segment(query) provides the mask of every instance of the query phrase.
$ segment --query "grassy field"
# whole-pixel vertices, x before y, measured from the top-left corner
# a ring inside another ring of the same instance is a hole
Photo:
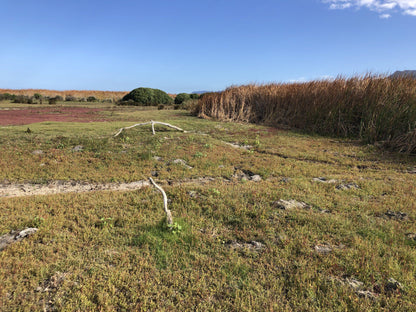
[[[112,183],[145,180],[152,176],[166,191],[175,222],[173,231],[165,226],[162,196],[156,189],[149,187],[133,191],[109,191],[0,198],[0,235],[28,227],[38,227],[37,233],[0,251],[0,311],[129,311],[133,310],[192,311],[416,311],[416,244],[415,235],[416,157],[385,152],[371,145],[362,145],[354,141],[317,136],[251,124],[219,122],[191,117],[187,111],[113,107],[107,109],[96,113],[111,118],[110,122],[84,123],[45,122],[29,125],[0,127],[0,184],[27,183],[44,186],[56,180],[89,183]],[[157,125],[154,137],[149,126],[133,128],[114,139],[113,134],[122,127],[151,120],[167,122],[189,131],[184,133]],[[304,202],[304,207],[282,209],[280,199]],[[174,161],[181,158],[192,169]],[[254,175],[260,175],[261,181],[254,181]],[[239,148],[226,143],[232,143],[248,148]],[[82,151],[73,150],[81,144]]]

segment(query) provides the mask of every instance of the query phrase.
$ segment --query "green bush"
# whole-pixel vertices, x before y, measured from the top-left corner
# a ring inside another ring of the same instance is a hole
[[[96,102],[97,100],[94,96],[91,96],[87,97],[87,102]]]
[[[164,109],[164,105],[163,104],[159,104],[157,108],[159,110],[163,110]]]
[[[193,99],[199,99],[200,97],[200,95],[198,94],[192,93],[194,94],[190,94],[190,98]]]
[[[189,94],[185,93],[180,93],[176,95],[175,100],[174,99],[175,104],[181,104],[186,101],[190,99],[191,98]]]
[[[78,100],[75,96],[69,95],[68,94],[65,98],[65,101],[69,101],[74,102]]]
[[[63,97],[61,96],[56,96],[52,98],[49,98],[48,100],[49,104],[57,104],[58,101],[63,101]]]
[[[18,103],[29,104],[33,104],[33,102],[31,98],[27,96],[21,95],[17,95],[19,96],[15,96],[13,100],[13,103]]]
[[[136,88],[122,98],[122,101],[118,104],[125,105],[134,105],[138,106],[141,105],[146,106],[164,104],[172,104],[173,100],[168,94],[163,91],[158,89],[146,88]]]
[[[15,95],[14,95],[7,93],[3,93],[5,94],[0,94],[0,100],[13,100],[15,99]]]

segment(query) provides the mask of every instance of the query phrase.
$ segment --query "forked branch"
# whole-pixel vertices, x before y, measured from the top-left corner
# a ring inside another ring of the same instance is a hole
[[[113,136],[116,137],[122,133],[122,131],[128,129],[139,126],[151,124],[152,128],[152,132],[154,136],[155,134],[154,124],[159,124],[175,129],[179,131],[186,132],[186,131],[176,126],[172,125],[171,124],[162,122],[154,121],[151,120],[150,122],[140,123],[130,126],[122,128]]]
[[[164,208],[166,215],[166,220],[168,225],[172,225],[173,224],[173,220],[171,212],[168,208],[168,203],[167,196],[164,190],[158,185],[157,185],[151,177],[149,177],[149,181],[162,193],[163,197],[164,204]]]

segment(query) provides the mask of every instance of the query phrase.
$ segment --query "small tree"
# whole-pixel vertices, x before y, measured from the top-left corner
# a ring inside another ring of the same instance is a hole
[[[175,100],[175,104],[181,104],[186,101],[190,99],[191,98],[189,94],[185,93],[180,93],[176,95]]]

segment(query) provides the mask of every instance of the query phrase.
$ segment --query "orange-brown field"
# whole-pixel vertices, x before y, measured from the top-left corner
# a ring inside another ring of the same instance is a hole
[[[107,99],[112,99],[117,100],[121,98],[129,92],[127,91],[110,91],[88,90],[58,90],[36,89],[0,89],[0,93],[7,93],[11,94],[20,95],[32,96],[37,93],[43,96],[54,97],[59,95],[63,97],[68,96],[72,96],[80,98],[84,97],[93,96],[100,100]]]

